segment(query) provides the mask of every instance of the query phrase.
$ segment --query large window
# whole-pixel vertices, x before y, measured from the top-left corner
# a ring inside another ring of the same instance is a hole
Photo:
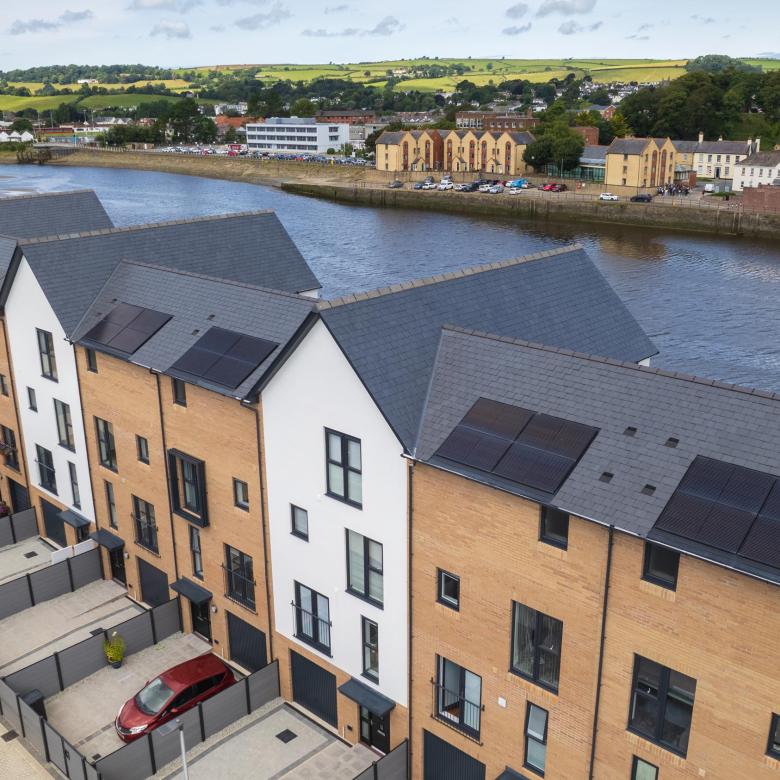
[[[629,721],[630,730],[683,756],[687,754],[696,686],[696,680],[640,656],[635,656],[633,684]]]
[[[545,543],[566,549],[568,545],[569,521],[569,515],[566,513],[552,507],[544,506],[541,509],[540,528],[540,539]]]
[[[77,508],[81,508],[81,500],[76,467],[74,463],[68,462],[69,475],[72,494],[72,505]]]
[[[59,444],[68,449],[75,451],[75,445],[71,415],[70,409],[69,405],[54,398],[54,405],[58,436]]]
[[[524,766],[544,776],[546,761],[548,722],[548,712],[540,707],[529,702],[526,713],[525,736],[525,755]]]
[[[198,578],[203,580],[203,566],[200,535],[200,530],[195,526],[190,525],[189,530],[190,546],[192,557],[192,563],[193,575]]]
[[[16,438],[14,430],[3,425],[0,425],[0,436],[2,439],[2,449],[5,465],[15,470],[19,471],[19,462]]]
[[[679,565],[679,553],[670,549],[646,541],[644,554],[643,575],[644,579],[672,590],[676,590]]]
[[[169,470],[171,482],[171,493],[174,512],[201,526],[206,526],[208,522],[206,504],[205,481],[205,464],[201,461],[177,451],[170,450],[169,455]]]
[[[362,637],[363,659],[363,675],[375,682],[378,682],[379,676],[379,657],[378,634],[378,624],[362,616]]]
[[[110,528],[111,527],[115,529],[118,527],[115,497],[114,489],[112,483],[106,480],[104,482],[107,510]]]
[[[450,724],[473,737],[479,738],[482,705],[481,704],[481,677],[443,657],[437,655],[437,676],[435,684],[436,717]]]
[[[357,439],[334,431],[326,430],[327,494],[335,498],[357,507],[362,507],[362,465],[361,442]]]
[[[329,608],[329,598],[299,583],[295,582],[295,601],[293,605],[295,613],[296,637],[302,641],[329,655],[331,643]]]
[[[383,602],[383,548],[381,544],[347,529],[347,589],[351,593],[381,606]]]
[[[53,344],[52,334],[46,331],[36,329],[42,376],[51,380],[57,381],[57,367],[55,354]]]
[[[237,603],[254,610],[255,606],[255,582],[253,572],[253,561],[252,557],[228,545],[225,545],[225,554],[226,596]]]
[[[117,472],[117,460],[113,427],[111,423],[96,417],[95,419],[97,435],[99,461],[102,466]]]
[[[633,757],[631,780],[658,780],[658,768],[654,765],[636,756]]]
[[[48,449],[36,444],[36,462],[38,466],[39,474],[39,482],[40,486],[52,493],[57,494],[56,479],[52,453]]]
[[[770,755],[776,758],[780,758],[780,715],[773,713],[770,726],[770,731],[767,752]]]
[[[134,541],[153,552],[158,553],[157,529],[155,518],[154,506],[151,504],[133,495],[132,500],[136,536]]]
[[[557,692],[559,681],[563,625],[561,621],[513,601],[511,664],[512,671],[549,689]]]

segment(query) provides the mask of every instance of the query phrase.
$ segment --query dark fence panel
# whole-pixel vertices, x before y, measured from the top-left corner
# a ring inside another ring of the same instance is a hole
[[[68,777],[72,780],[86,780],[85,764],[86,762],[84,758],[75,747],[71,745],[68,741],[63,739],[65,759],[68,770]]]
[[[38,534],[37,520],[34,507],[14,514],[10,517],[16,539],[16,542],[39,535]]]
[[[0,620],[33,606],[33,601],[31,597],[27,575],[8,582],[0,586]]]
[[[24,731],[24,736],[30,743],[45,761],[46,751],[42,727],[42,718],[28,705],[20,699],[19,703]]]
[[[174,598],[167,602],[152,609],[155,629],[155,634],[158,642],[179,631],[182,630],[178,599]]]
[[[165,736],[161,736],[156,729],[152,734],[153,747],[155,762],[158,769],[166,765],[180,756],[180,739],[178,729]],[[185,744],[188,751],[202,741],[199,709],[196,707],[180,716],[184,729]]]
[[[85,768],[86,776],[87,780],[100,780],[100,776],[98,771],[96,767],[87,761],[85,764]]]
[[[23,695],[34,689],[38,689],[47,698],[61,691],[55,656],[49,656],[6,677],[5,682],[16,693]]]
[[[362,772],[353,778],[353,780],[375,780],[374,775],[374,766],[373,764]]]
[[[113,753],[97,761],[95,766],[103,780],[144,780],[154,774],[154,768],[152,764],[149,739],[147,737],[129,743]]]
[[[376,767],[377,772],[376,774],[377,780],[407,780],[408,742],[404,741],[377,762]]]
[[[125,640],[126,655],[130,655],[154,644],[154,638],[152,630],[151,616],[148,611],[136,616],[122,623],[107,630],[106,634],[110,637],[115,632],[119,634]]]
[[[72,591],[67,561],[63,561],[31,573],[29,579],[33,594],[34,602],[38,603],[55,598]]]
[[[277,660],[245,679],[249,687],[250,707],[252,712],[280,695],[279,672],[279,665]]]
[[[201,705],[206,738],[211,736],[236,720],[248,714],[247,701],[247,692],[245,680],[241,680],[229,688],[206,700]]]
[[[62,677],[63,689],[94,673],[106,665],[106,660],[103,649],[104,635],[100,634],[89,638],[79,643],[57,653],[59,660]]]
[[[85,585],[102,578],[102,574],[100,560],[100,551],[98,547],[92,549],[68,559],[70,566],[74,589],[77,589]]]
[[[50,760],[61,772],[67,776],[67,767],[65,755],[65,750],[62,738],[56,730],[46,721],[44,721],[44,729]]]
[[[4,681],[0,680],[0,706],[2,709],[3,718],[19,733],[21,733],[21,721],[19,715],[16,694]]]
[[[6,517],[0,519],[0,547],[2,547],[14,544],[16,540],[14,536],[14,530],[12,527],[12,522],[10,516]]]

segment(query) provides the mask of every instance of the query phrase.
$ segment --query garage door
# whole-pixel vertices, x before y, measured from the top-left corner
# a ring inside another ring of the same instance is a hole
[[[336,677],[326,670],[303,656],[291,650],[291,660],[293,700],[309,710],[320,718],[333,726],[337,726],[337,710]]]
[[[44,522],[44,527],[46,536],[57,544],[63,547],[66,546],[65,529],[64,520],[58,515],[62,510],[44,499],[41,499],[41,504]]]
[[[450,744],[427,731],[424,731],[424,780],[485,780],[486,769],[485,765]]]
[[[266,638],[263,632],[232,614],[227,612],[228,635],[229,641],[230,658],[249,670],[253,672],[263,668],[267,665],[266,644]]]
[[[165,572],[149,564],[145,561],[139,558],[138,561],[138,567],[142,600],[153,607],[158,606],[166,602],[170,599],[167,576]]]

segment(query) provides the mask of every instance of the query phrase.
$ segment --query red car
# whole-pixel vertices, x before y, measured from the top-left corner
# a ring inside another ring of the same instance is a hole
[[[174,666],[147,683],[137,694],[123,705],[116,718],[115,728],[118,735],[124,742],[131,742],[195,706],[200,702],[231,686],[236,681],[233,673],[223,661],[211,652]]]
[[[553,183],[545,183],[547,184],[543,184],[540,188],[544,191],[552,191],[555,186]]]

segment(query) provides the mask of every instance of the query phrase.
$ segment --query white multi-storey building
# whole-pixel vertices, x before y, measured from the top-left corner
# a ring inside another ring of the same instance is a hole
[[[740,191],[747,187],[755,187],[759,185],[771,185],[780,180],[780,150],[765,152],[758,152],[743,159],[734,167],[733,184],[733,191]]]
[[[246,125],[247,139],[247,146],[251,150],[269,153],[296,154],[325,154],[330,148],[337,151],[350,141],[350,125],[319,123],[312,117],[269,117],[263,123],[257,124],[251,123]]]

